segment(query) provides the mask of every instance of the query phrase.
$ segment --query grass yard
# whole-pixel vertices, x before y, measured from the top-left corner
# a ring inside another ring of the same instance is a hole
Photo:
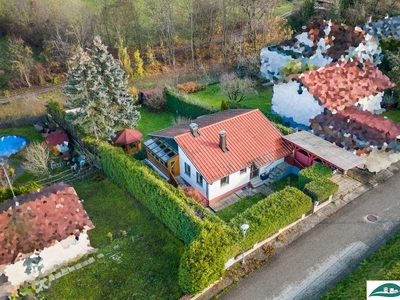
[[[178,269],[180,258],[184,249],[183,243],[172,235],[160,221],[154,216],[140,203],[109,180],[105,180],[98,182],[87,180],[72,183],[80,198],[84,200],[83,205],[95,226],[89,233],[92,246],[100,249],[97,253],[102,253],[106,256],[100,259],[95,256],[96,262],[51,282],[51,288],[41,293],[44,299],[83,299],[88,300],[109,299],[179,299],[183,294],[178,285]],[[113,234],[115,238],[111,243],[107,235],[110,231]],[[115,237],[121,231],[126,231],[127,235],[122,237]],[[112,250],[115,245],[121,246],[119,251]],[[119,258],[110,258],[114,254],[118,254]]]
[[[0,136],[11,135],[16,135],[21,136],[26,138],[31,142],[35,141],[42,142],[44,139],[41,134],[41,133],[35,130],[33,125],[28,125],[26,126],[15,127],[7,128],[0,128]]]
[[[300,1],[291,0],[293,1],[282,1],[282,3],[278,5],[276,9],[275,10],[275,14],[277,15],[281,15],[291,10],[292,10],[298,6],[299,6],[298,3]]]
[[[259,108],[263,112],[270,112],[272,96],[272,90],[270,87],[266,87],[259,85],[256,87],[257,93],[249,94],[243,101],[239,102],[252,108]],[[221,105],[222,100],[228,100],[228,97],[224,95],[220,92],[220,84],[209,85],[206,89],[189,95],[193,97],[197,98],[208,104],[213,106],[219,110]]]
[[[276,192],[282,190],[287,186],[288,186],[287,182],[288,178],[290,179],[290,183],[289,185],[293,187],[298,188],[298,176],[294,174],[289,174],[289,175],[275,182],[271,185],[271,188]]]
[[[382,115],[387,117],[389,119],[398,123],[400,123],[400,110],[396,108],[389,111],[383,113]]]
[[[365,299],[366,295],[366,280],[398,280],[400,277],[400,234],[399,234],[393,238],[385,245],[358,266],[357,269],[341,281],[322,298],[324,300],[349,299]]]
[[[148,138],[148,134],[171,126],[174,124],[175,116],[173,112],[167,111],[155,113],[148,111],[145,107],[141,107],[139,110],[141,114],[141,118],[136,129],[143,133],[143,140],[146,140]]]
[[[238,214],[244,211],[250,207],[257,203],[266,197],[263,194],[259,193],[253,196],[244,198],[232,205],[217,212],[216,215],[226,222],[228,222]]]

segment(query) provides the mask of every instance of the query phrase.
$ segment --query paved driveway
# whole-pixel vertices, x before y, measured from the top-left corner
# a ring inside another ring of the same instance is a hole
[[[400,203],[399,199],[400,191],[400,175],[394,175],[389,180],[357,198],[290,244],[282,251],[271,258],[269,262],[241,281],[219,299],[231,300],[286,299],[316,299],[328,287],[336,282],[338,278],[346,274],[370,252],[378,248],[387,239],[398,231],[400,223]],[[379,218],[374,224],[364,218],[371,213]]]

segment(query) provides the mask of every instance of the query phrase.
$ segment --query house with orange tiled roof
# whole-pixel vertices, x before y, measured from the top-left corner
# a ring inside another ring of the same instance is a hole
[[[144,143],[148,158],[152,164],[168,177],[176,177],[197,189],[210,203],[214,203],[223,198],[251,184],[251,180],[263,173],[267,174],[270,170],[283,161],[292,151],[291,147],[281,139],[282,135],[258,109],[238,109],[223,111],[197,118],[188,123],[178,125],[150,134],[150,139]]]
[[[73,187],[63,183],[58,183],[27,194],[18,196],[17,201],[10,199],[0,203],[0,275],[7,278],[8,282],[4,283],[4,288],[10,288],[17,287],[25,282],[33,282],[37,276],[43,276],[68,263],[78,259],[95,249],[91,247],[87,231],[94,227],[83,207]]]
[[[298,76],[293,76],[286,82],[274,85],[274,94],[272,100],[272,112],[280,115],[289,126],[296,127],[308,128],[310,124],[310,120],[321,114],[329,112],[334,114],[348,107],[354,106],[362,110],[368,111],[374,114],[378,114],[382,112],[381,104],[385,90],[394,87],[394,83],[375,66],[371,62],[367,61],[363,63],[358,60],[349,60],[330,64],[330,65],[315,70],[306,72]]]

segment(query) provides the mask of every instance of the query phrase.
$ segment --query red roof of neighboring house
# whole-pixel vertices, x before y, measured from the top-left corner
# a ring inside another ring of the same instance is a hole
[[[253,164],[260,167],[290,154],[293,149],[281,139],[282,135],[262,113],[257,109],[254,110],[241,110],[241,114],[232,117],[209,125],[198,127],[199,136],[194,137],[187,126],[187,132],[175,137],[175,140],[194,165],[199,171],[207,182],[211,183],[225,176],[229,175]],[[226,133],[227,152],[223,152],[219,145],[220,133],[223,129]],[[222,114],[227,115],[224,111],[212,115]],[[213,117],[218,120],[218,115]]]
[[[74,189],[65,183],[58,183],[48,187],[45,187],[38,191],[32,191],[28,194],[18,196],[19,206],[15,207],[14,200],[7,200],[0,204],[0,250],[0,265],[12,263],[19,259],[19,254],[29,254],[51,246],[57,241],[61,241],[76,233],[77,230],[90,229],[94,227],[77,196]]]
[[[64,131],[60,130],[50,133],[50,134],[45,138],[48,143],[53,146],[60,145],[64,142],[69,142],[69,139],[67,135]]]
[[[398,123],[385,118],[381,115],[373,114],[371,112],[358,109],[355,107],[349,107],[337,113],[350,119],[358,122],[376,130],[386,135],[389,140],[395,140],[400,134],[400,126]]]
[[[124,129],[116,134],[114,141],[115,144],[124,145],[125,145],[139,141],[142,137],[143,135],[140,131],[132,129]]]
[[[378,93],[395,86],[386,75],[383,74],[378,68],[368,61],[361,65],[358,60],[350,60],[342,62],[334,63],[327,66],[311,71],[303,73],[300,77],[301,82],[307,87],[309,92],[319,99],[323,106],[329,109],[343,109],[343,107],[351,106],[358,102],[359,100]]]

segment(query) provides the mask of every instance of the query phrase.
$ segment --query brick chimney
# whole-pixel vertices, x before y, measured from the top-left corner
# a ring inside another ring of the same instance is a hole
[[[190,126],[190,130],[193,136],[195,137],[199,136],[198,129],[198,125],[195,123],[191,123]]]
[[[220,138],[219,145],[223,152],[227,152],[228,151],[227,146],[226,137],[226,133],[223,129],[221,132],[220,130],[219,136],[220,134]]]

